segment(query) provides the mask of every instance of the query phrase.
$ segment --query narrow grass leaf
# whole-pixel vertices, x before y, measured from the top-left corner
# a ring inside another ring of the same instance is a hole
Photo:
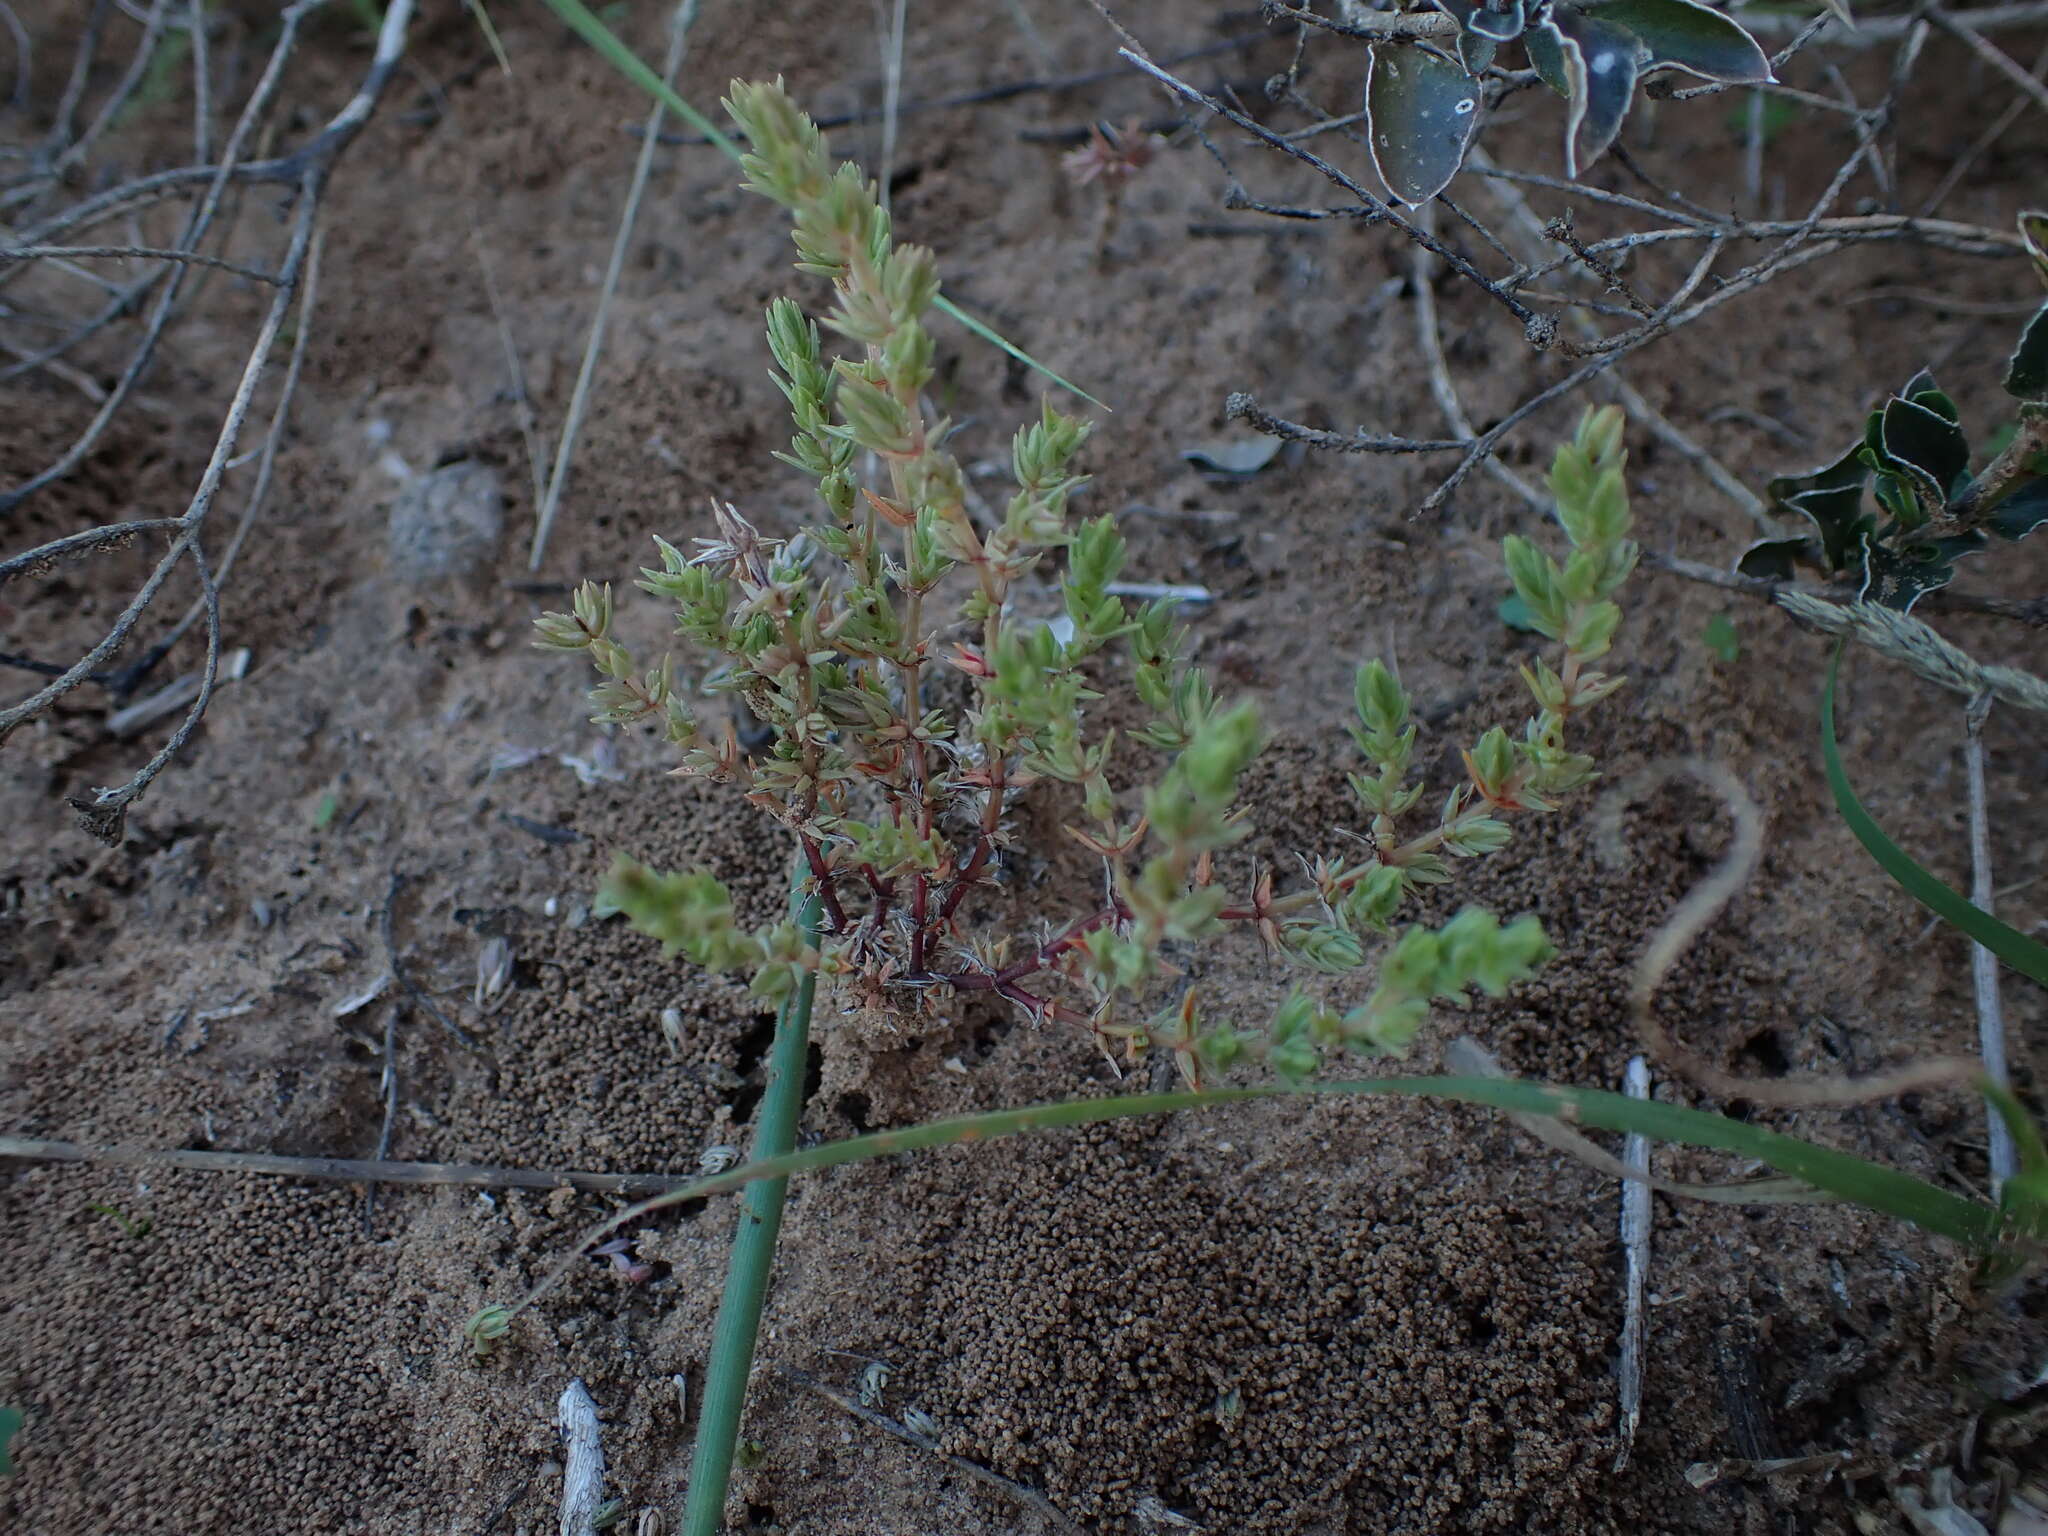
[[[543,0],[547,7],[611,66],[693,128],[736,163],[743,153],[741,146],[665,82],[624,43],[580,0]],[[1073,394],[1106,411],[1111,409],[1100,399],[1043,364],[941,295],[935,306],[963,325],[966,329]]]
[[[2048,986],[2048,948],[1994,918],[1926,870],[1888,837],[1859,801],[1847,777],[1838,746],[1834,707],[1842,644],[1838,643],[1830,664],[1821,702],[1821,740],[1826,774],[1838,810],[1856,838],[1894,881],[1923,905],[2016,970]]]
[[[1483,1105],[1517,1114],[1557,1117],[1577,1127],[1641,1134],[1658,1141],[1722,1151],[1756,1161],[1822,1191],[1983,1252],[1994,1248],[2001,1234],[2000,1210],[1877,1163],[1718,1114],[1597,1090],[1491,1077],[1426,1076],[1279,1084],[1082,1099],[956,1117],[829,1143],[757,1162],[668,1191],[631,1207],[596,1227],[518,1304],[521,1311],[550,1290],[589,1248],[657,1210],[741,1188],[754,1180],[779,1178],[924,1149],[984,1141],[1020,1133],[1272,1098],[1325,1095],[1410,1097]]]

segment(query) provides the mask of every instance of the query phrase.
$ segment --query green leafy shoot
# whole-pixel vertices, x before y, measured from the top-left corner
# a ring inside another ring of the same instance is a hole
[[[462,1332],[471,1345],[474,1360],[480,1362],[490,1357],[499,1341],[509,1332],[515,1311],[502,1305],[487,1305],[472,1315],[465,1323]]]
[[[711,533],[688,550],[664,540],[640,587],[674,606],[676,631],[704,665],[692,681],[672,655],[643,663],[615,637],[612,591],[589,583],[537,624],[536,645],[589,658],[601,680],[590,696],[599,723],[656,728],[680,752],[679,773],[732,788],[793,835],[823,912],[815,940],[788,923],[750,930],[714,871],[657,872],[620,860],[599,901],[698,966],[748,975],[757,996],[778,1000],[813,972],[830,979],[842,1010],[893,1023],[975,993],[1008,1003],[1031,1021],[1086,1029],[1112,1058],[1168,1051],[1191,1084],[1243,1061],[1299,1077],[1334,1052],[1402,1053],[1432,1006],[1529,977],[1551,952],[1536,921],[1466,911],[1438,930],[1397,925],[1418,890],[1450,880],[1453,863],[1504,847],[1515,815],[1547,811],[1596,776],[1591,759],[1568,746],[1571,722],[1622,685],[1598,668],[1622,615],[1613,597],[1635,566],[1617,410],[1590,412],[1558,454],[1551,484],[1569,549],[1562,562],[1526,537],[1503,542],[1511,579],[1555,653],[1522,670],[1536,707],[1518,731],[1489,730],[1466,752],[1467,782],[1452,787],[1430,826],[1412,826],[1427,785],[1410,780],[1417,730],[1399,682],[1377,661],[1357,673],[1353,734],[1370,768],[1349,778],[1371,826],[1357,854],[1304,861],[1307,879],[1292,891],[1224,863],[1243,835],[1237,792],[1265,737],[1253,707],[1218,699],[1164,600],[1132,609],[1115,591],[1127,550],[1113,518],[1074,515],[1086,425],[1047,406],[1013,438],[1014,494],[993,527],[976,524],[947,421],[928,414],[934,348],[924,320],[941,290],[932,252],[897,242],[871,180],[829,157],[822,134],[777,84],[734,82],[726,106],[751,148],[742,161],[749,188],[789,213],[800,271],[831,282],[834,305],[819,324],[786,298],[769,306],[766,339],[794,431],[782,460],[815,483],[817,519],[787,539],[766,536],[729,503],[713,503]],[[1066,832],[1102,864],[1065,925],[1030,938],[969,927],[977,891],[998,882],[1018,834],[1009,811],[1023,792],[1059,799]],[[1214,1016],[1162,956],[1164,946],[1209,941],[1235,924],[1251,928],[1301,979],[1264,1023]],[[722,700],[766,726],[769,749],[750,754],[714,722]],[[1139,721],[1118,733],[1095,726],[1089,708],[1111,688],[1127,690]],[[1057,613],[1024,612],[1041,570],[1053,579]],[[1360,1001],[1357,985],[1383,946],[1376,982]]]

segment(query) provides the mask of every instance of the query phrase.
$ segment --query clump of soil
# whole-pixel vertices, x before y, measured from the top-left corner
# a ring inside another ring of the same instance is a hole
[[[72,831],[61,799],[134,766],[90,688],[0,754],[0,1131],[89,1143],[367,1157],[386,1139],[395,1158],[620,1171],[681,1171],[749,1137],[771,1025],[736,984],[691,973],[589,906],[612,854],[718,868],[754,921],[781,907],[786,849],[748,807],[670,777],[660,742],[588,727],[577,674],[524,644],[532,617],[585,577],[627,585],[654,532],[687,542],[714,491],[775,533],[808,516],[808,488],[768,457],[786,435],[758,338],[762,304],[794,290],[785,231],[704,145],[665,150],[632,248],[570,493],[538,577],[524,569],[533,475],[503,348],[511,336],[540,422],[561,421],[645,109],[597,58],[536,12],[504,11],[507,77],[469,26],[422,27],[409,80],[351,152],[330,191],[322,298],[274,503],[226,594],[228,634],[254,661],[109,850]],[[785,1365],[848,1388],[867,1359],[888,1362],[887,1408],[928,1413],[948,1450],[1044,1493],[1084,1530],[1136,1532],[1142,1505],[1235,1533],[1865,1530],[1887,1518],[1886,1480],[1952,1464],[1967,1414],[2039,1362],[2038,1293],[1984,1302],[1952,1250],[1856,1211],[1659,1205],[1648,1397],[1631,1465],[1619,1474],[1612,1368],[1622,1292],[1614,1187],[1479,1112],[1365,1101],[1259,1105],[846,1169],[794,1186],[732,1513],[750,1529],[821,1535],[1025,1529],[1038,1520],[943,1460],[878,1435],[779,1374]],[[729,1202],[685,1208],[638,1233],[645,1285],[591,1262],[477,1365],[459,1327],[485,1301],[513,1301],[608,1204],[575,1194],[353,1188],[184,1172],[10,1163],[0,1181],[0,1398],[28,1415],[0,1516],[24,1532],[550,1530],[559,1482],[554,1399],[578,1375],[601,1404],[614,1490],[633,1509],[679,1504],[702,1365],[731,1226]],[[937,247],[954,298],[1106,398],[1084,510],[1118,512],[1136,579],[1207,586],[1215,601],[1189,615],[1198,656],[1274,725],[1231,876],[1343,845],[1350,669],[1392,655],[1429,723],[1420,768],[1447,789],[1460,743],[1521,710],[1496,539],[1532,519],[1483,478],[1436,524],[1407,519],[1433,479],[1411,460],[1297,457],[1245,478],[1205,476],[1180,453],[1219,434],[1223,393],[1246,387],[1286,413],[1436,431],[1403,304],[1367,301],[1408,259],[1381,230],[1337,219],[1211,239],[1220,189],[1198,146],[1161,153],[1131,185],[1101,260],[1095,194],[1066,185],[1044,132],[1157,109],[1124,80],[906,116],[893,207],[903,234]],[[1821,646],[1765,610],[1644,572],[1617,650],[1632,683],[1590,738],[1614,778],[1677,755],[1713,755],[1745,781],[1770,819],[1767,867],[1666,984],[1668,1026],[1731,1068],[1831,1073],[1972,1048],[1966,953],[1872,869],[1827,807],[1812,741]],[[1845,305],[1842,294],[1912,280],[2007,300],[2006,274],[1896,253],[1843,256],[1632,362],[1635,387],[1747,478],[1823,456],[1938,337],[1966,414],[1993,411],[1997,376],[1978,316]],[[1635,1048],[1623,999],[1643,940],[1722,850],[1726,824],[1709,798],[1668,787],[1632,805],[1621,865],[1595,856],[1585,804],[1532,822],[1445,898],[1540,914],[1562,951],[1537,984],[1444,1021],[1526,1075],[1612,1086]],[[1118,1086],[1088,1041],[964,1005],[892,1035],[821,1017],[803,1134],[818,1138]],[[1879,820],[1948,879],[1963,878],[1957,710],[1873,661],[1845,679],[1844,743]],[[109,436],[81,472],[26,509],[28,539],[175,502],[211,440],[214,369],[247,304],[194,316],[195,342],[151,377],[162,409]],[[780,73],[820,113],[881,101],[865,10],[705,7],[680,89],[707,105],[729,73]],[[495,471],[504,500],[496,561],[464,584],[413,586],[389,566],[390,452],[414,475],[459,462]],[[1111,57],[1091,13],[1038,16],[1036,41],[969,7],[914,18],[905,79],[919,97],[1026,78]],[[1937,1097],[1771,1121],[1965,1189],[1986,1181],[1977,1106]],[[939,387],[985,495],[1041,382],[966,335],[946,335]],[[55,655],[90,637],[142,566],[133,551],[4,592],[0,648]],[[1645,545],[1724,560],[1749,536],[1678,457],[1642,439],[1630,470]],[[1445,285],[1446,341],[1480,423],[1553,375],[1489,307]],[[2046,827],[2039,727],[1994,715],[1989,732],[2000,881],[2025,881]],[[986,906],[1002,922],[1058,922],[1093,905],[1096,874],[1048,818]],[[1739,148],[1708,101],[1661,108],[1651,155],[1708,189],[1738,176]],[[61,389],[33,374],[5,384],[0,451],[10,483],[64,439]],[[1283,982],[1253,944],[1189,958],[1209,1005],[1264,1018]],[[1851,1450],[1859,1478],[1688,1484],[1693,1462]],[[2041,128],[2017,123],[1968,184],[1987,224],[2044,164]],[[1292,56],[1281,38],[1187,67],[1248,97]],[[363,61],[342,32],[305,59],[308,100],[344,101]],[[2041,669],[2036,633],[1944,620],[1971,650]],[[1172,3],[1145,29],[1194,47],[1247,25]],[[398,962],[474,1044],[376,985]],[[1721,663],[1695,637],[1725,608],[1740,630],[1740,663]],[[2037,546],[1971,578],[2039,590]],[[513,954],[495,1007],[471,999],[489,945]],[[621,593],[622,623],[658,651],[665,616]],[[2037,924],[2044,898],[2025,885],[2000,897],[2008,922]],[[1726,1177],[1714,1159],[1663,1151],[1670,1177]],[[2017,1042],[2041,1027],[2038,995],[2007,998]],[[2021,1466],[2039,1449],[2011,1420],[1996,1450]],[[643,56],[659,54],[656,17],[622,18]],[[872,159],[880,130],[864,118],[837,147]],[[1999,107],[1943,111],[1967,143]],[[1759,414],[1807,441],[1797,452],[1756,431]]]

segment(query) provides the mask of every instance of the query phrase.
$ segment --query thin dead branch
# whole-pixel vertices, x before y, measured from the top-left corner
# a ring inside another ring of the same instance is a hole
[[[81,657],[53,672],[32,695],[0,710],[0,741],[87,681],[132,690],[196,623],[206,625],[205,663],[191,707],[165,746],[126,782],[71,798],[85,828],[111,843],[122,838],[127,810],[186,745],[211,700],[222,647],[222,587],[264,505],[306,348],[317,276],[317,222],[324,189],[343,153],[368,121],[402,57],[415,0],[390,0],[370,60],[355,94],[322,126],[287,154],[271,155],[287,73],[315,0],[300,0],[280,11],[274,41],[214,157],[216,88],[201,0],[152,0],[135,52],[79,132],[108,17],[108,6],[96,4],[80,36],[64,95],[24,174],[0,189],[12,227],[0,252],[0,283],[22,283],[38,272],[85,277],[108,298],[82,323],[59,318],[60,338],[38,348],[6,347],[16,359],[0,376],[20,378],[37,369],[69,371],[64,355],[90,345],[101,351],[131,319],[136,332],[107,389],[94,389],[90,416],[51,462],[0,493],[2,515],[73,473],[92,456],[118,414],[130,407],[171,331],[192,312],[210,273],[223,272],[270,290],[204,469],[182,514],[109,524],[49,540],[0,561],[0,581],[49,569],[56,560],[119,547],[142,535],[169,534],[169,543],[109,628]],[[192,59],[194,164],[126,181],[56,208],[51,199],[87,178],[76,174],[120,115],[172,28],[185,32]],[[252,263],[230,248],[241,188],[279,182],[289,189],[284,237],[275,261]],[[105,668],[179,569],[189,563],[198,591],[184,617],[133,666],[114,673]],[[174,239],[92,243],[82,238],[103,222],[167,202],[185,203]],[[209,519],[229,473],[253,459],[259,465],[238,525],[217,564],[205,548]],[[245,425],[266,382],[279,334],[296,303],[299,327],[260,449],[238,452]],[[78,263],[118,260],[141,274],[109,281]]]
[[[555,1169],[516,1169],[488,1165],[424,1163],[114,1146],[94,1147],[65,1141],[0,1136],[0,1160],[174,1169],[227,1174],[260,1174],[304,1180],[485,1188],[575,1189],[587,1192],[635,1197],[662,1193],[692,1182],[699,1174],[617,1174]]]

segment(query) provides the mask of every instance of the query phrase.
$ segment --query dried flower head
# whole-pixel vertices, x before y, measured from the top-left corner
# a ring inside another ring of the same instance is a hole
[[[1163,142],[1159,137],[1145,132],[1139,119],[1133,118],[1118,126],[1099,122],[1091,125],[1089,142],[1061,157],[1061,169],[1077,187],[1099,181],[1115,184],[1128,181],[1149,163]]]

